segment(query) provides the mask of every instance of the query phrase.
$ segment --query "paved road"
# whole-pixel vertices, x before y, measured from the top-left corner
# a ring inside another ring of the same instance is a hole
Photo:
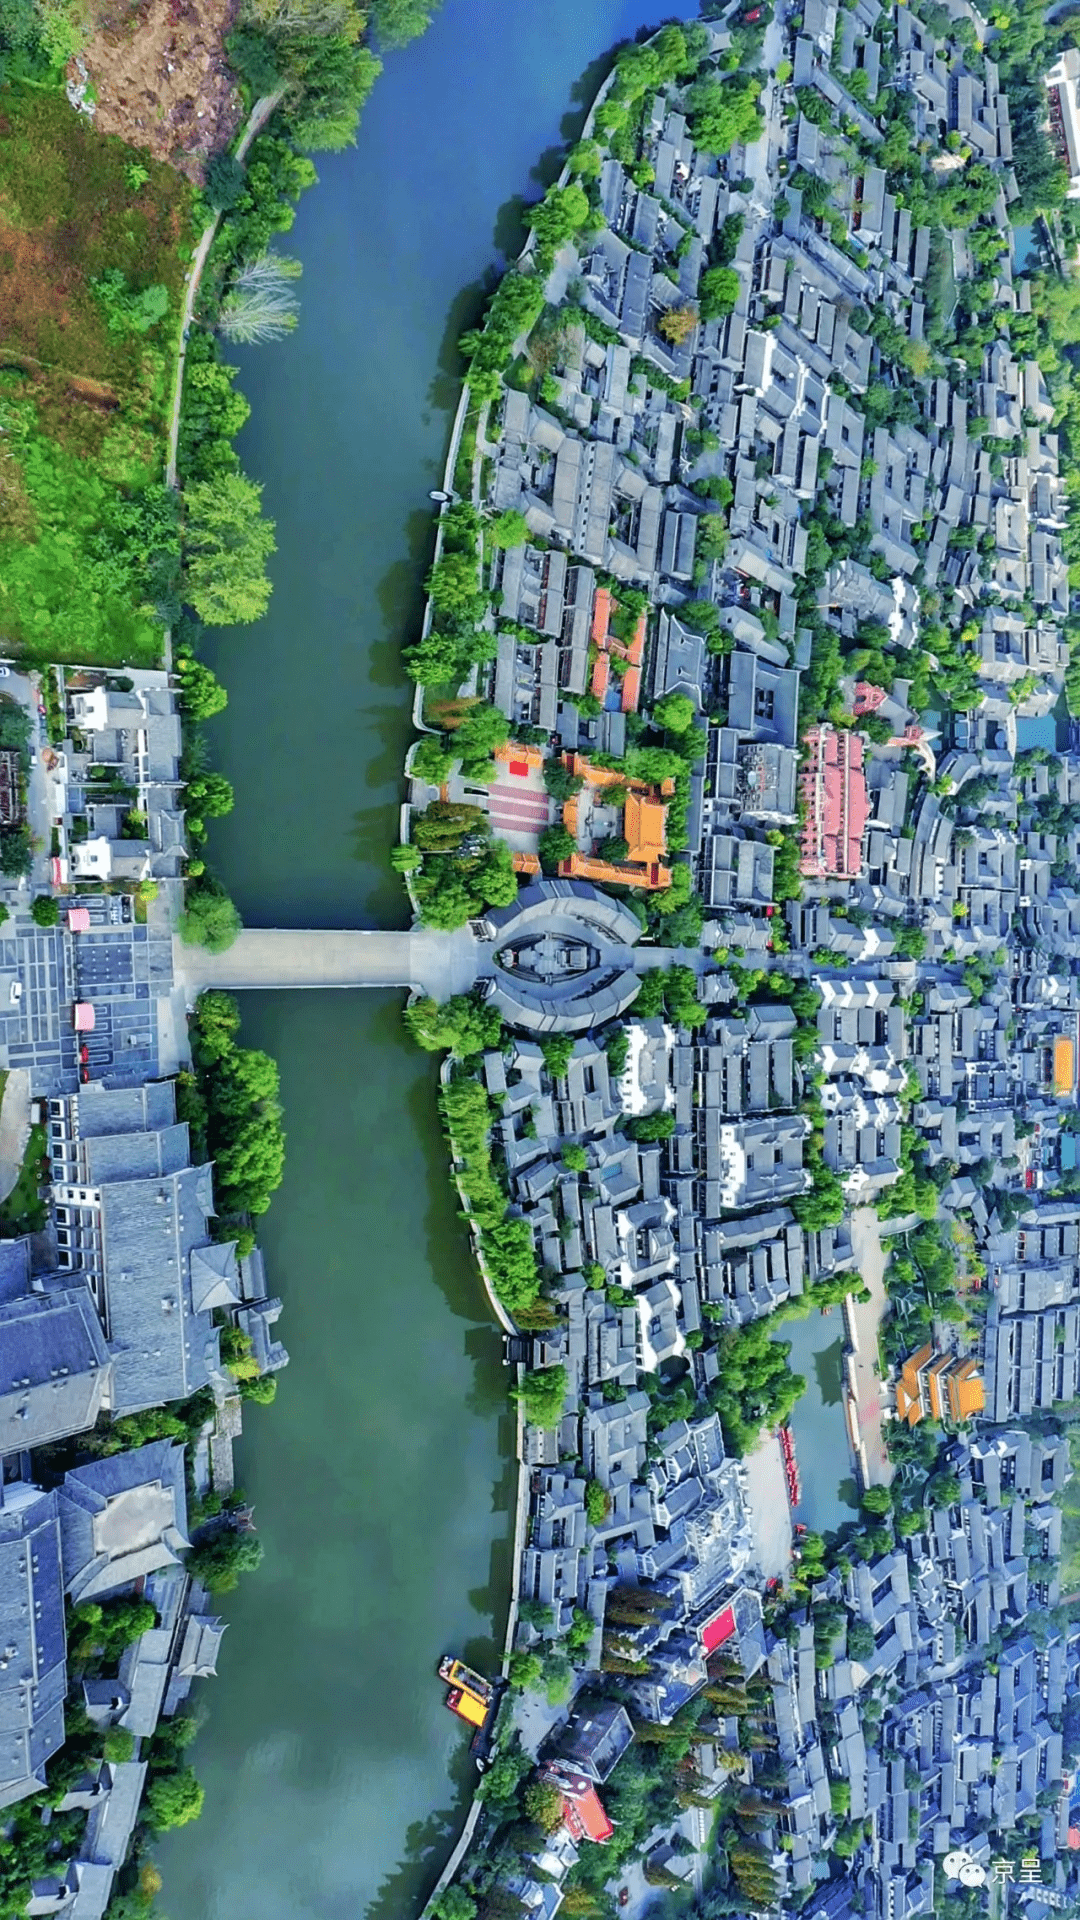
[[[174,939],[174,970],[190,996],[209,986],[231,990],[401,988],[420,986],[440,1000],[471,986],[482,966],[484,950],[467,929],[455,934],[342,930],[276,930],[244,929],[226,952],[214,955]]]

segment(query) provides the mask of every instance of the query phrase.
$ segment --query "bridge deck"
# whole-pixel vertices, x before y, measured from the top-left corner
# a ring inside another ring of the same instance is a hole
[[[441,1000],[472,985],[482,967],[483,950],[467,929],[452,935],[420,931],[261,929],[244,928],[230,948],[217,955],[174,939],[174,969],[177,978],[192,995],[207,987],[232,990],[403,988],[418,986]]]

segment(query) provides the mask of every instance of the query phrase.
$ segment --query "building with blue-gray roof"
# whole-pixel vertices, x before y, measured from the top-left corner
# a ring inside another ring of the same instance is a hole
[[[58,1493],[65,1589],[75,1603],[99,1598],[144,1580],[163,1566],[175,1565],[188,1547],[183,1445],[163,1440],[78,1467],[66,1475]]]
[[[46,1762],[62,1746],[65,1737],[66,1651],[58,1498],[20,1481],[0,1488],[0,1808],[9,1806],[44,1787]]]

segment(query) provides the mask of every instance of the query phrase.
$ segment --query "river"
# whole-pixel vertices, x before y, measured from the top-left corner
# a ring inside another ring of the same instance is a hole
[[[405,1044],[396,995],[265,995],[244,1000],[243,1038],[279,1058],[288,1133],[287,1178],[260,1233],[292,1358],[273,1409],[251,1409],[237,1464],[266,1548],[263,1567],[220,1607],[229,1625],[193,1758],[207,1791],[203,1818],[160,1847],[169,1920],[312,1920],[342,1915],[404,1920],[418,1908],[453,1841],[474,1775],[433,1670],[446,1647],[489,1663],[503,1629],[509,1574],[511,1432],[498,1344],[456,1214],[436,1119],[434,1063]],[[440,480],[458,374],[452,344],[477,313],[483,274],[519,237],[517,196],[537,197],[535,172],[599,80],[598,54],[654,17],[636,0],[448,0],[427,37],[387,61],[352,152],[317,158],[322,183],[305,197],[286,246],[304,261],[301,326],[290,341],[237,355],[254,413],[239,448],[278,526],[271,611],[257,627],[225,635],[208,655],[230,689],[229,711],[211,725],[214,759],[237,786],[236,812],[215,830],[211,855],[250,925],[404,925],[405,898],[386,861],[395,831],[410,700],[398,656],[416,621],[431,528],[427,490]]]

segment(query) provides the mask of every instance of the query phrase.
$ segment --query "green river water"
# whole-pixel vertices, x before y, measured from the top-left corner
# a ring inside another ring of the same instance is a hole
[[[450,1848],[474,1777],[461,1731],[443,1706],[434,1664],[448,1647],[483,1665],[495,1659],[506,1616],[512,1500],[511,1433],[499,1345],[454,1207],[436,1115],[434,1063],[404,1043],[397,995],[289,994],[246,998],[242,1038],[279,1058],[288,1133],[287,1178],[260,1233],[292,1360],[273,1409],[251,1408],[237,1466],[265,1544],[264,1567],[221,1605],[229,1626],[193,1759],[207,1790],[203,1818],[160,1848],[169,1920],[285,1920],[364,1915],[409,1920]],[[395,833],[410,700],[398,655],[415,624],[430,541],[429,488],[439,483],[457,387],[453,341],[476,316],[483,273],[519,239],[517,195],[538,195],[537,167],[598,83],[597,54],[653,17],[639,0],[449,0],[427,37],[386,62],[353,152],[319,158],[320,185],[305,198],[287,246],[304,260],[301,328],[290,341],[239,356],[253,415],[240,449],[279,528],[271,612],[261,624],[218,640],[210,656],[230,689],[229,711],[211,725],[215,760],[237,785],[236,812],[216,831],[211,854],[250,925],[404,925],[405,899],[386,862]]]

